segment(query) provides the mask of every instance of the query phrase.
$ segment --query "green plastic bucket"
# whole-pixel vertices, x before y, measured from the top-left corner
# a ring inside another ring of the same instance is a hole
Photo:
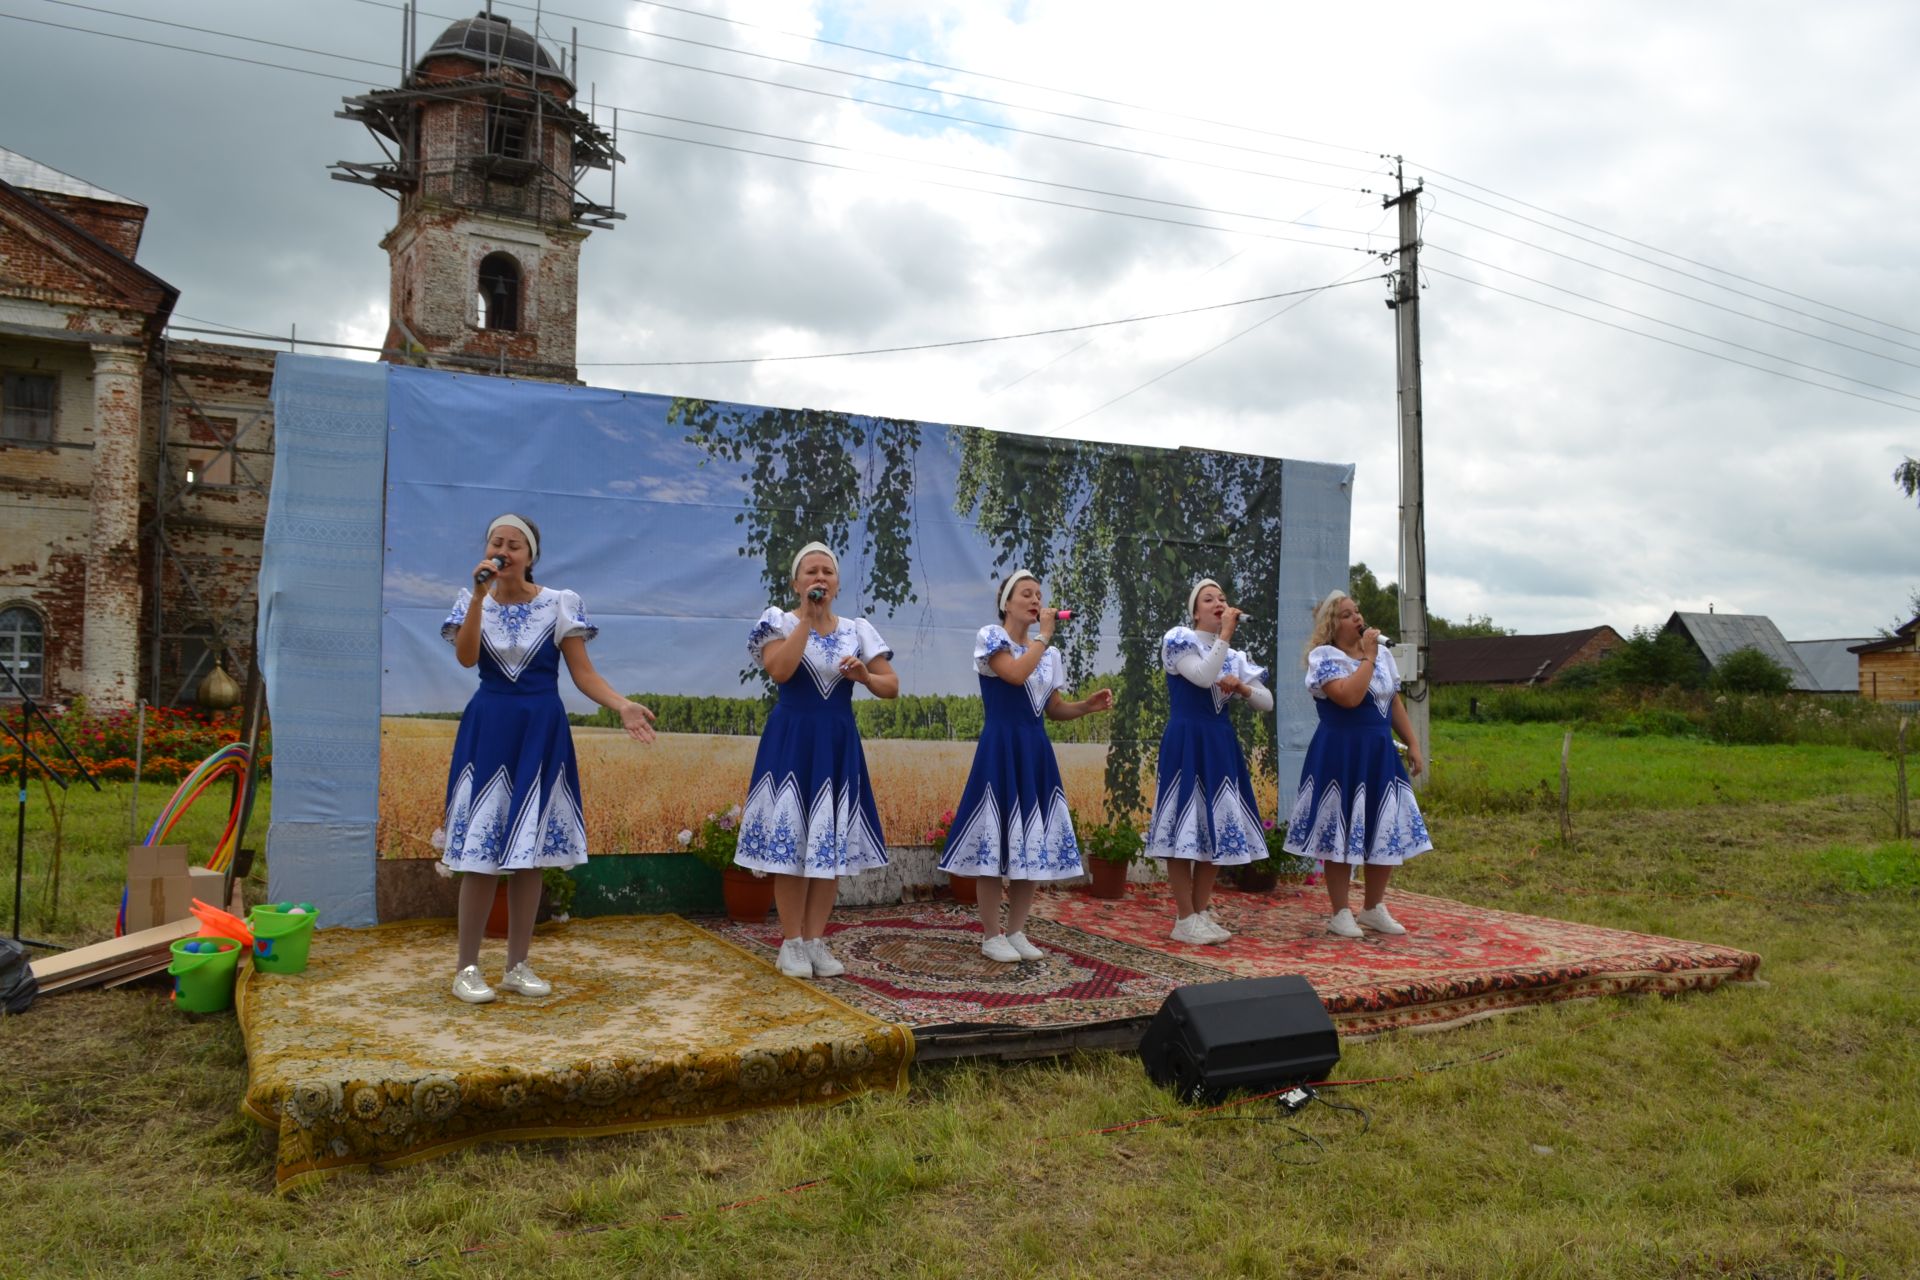
[[[249,926],[254,936],[254,966],[257,971],[284,974],[298,973],[306,969],[311,937],[318,915],[310,911],[298,913],[283,912],[272,906],[261,905],[254,907],[249,916]]]
[[[175,941],[171,944],[172,960],[167,969],[175,981],[173,1000],[181,1010],[199,1013],[222,1011],[232,1006],[237,965],[244,948],[237,940],[220,937],[194,937]]]

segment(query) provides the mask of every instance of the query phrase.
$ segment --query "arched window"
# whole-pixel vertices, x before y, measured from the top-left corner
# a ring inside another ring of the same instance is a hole
[[[478,277],[478,322],[480,328],[490,330],[517,331],[520,306],[521,276],[519,264],[508,254],[496,252],[486,256],[480,263]]]
[[[39,613],[19,604],[0,609],[0,662],[10,671],[31,698],[40,698],[45,696],[45,629]],[[0,679],[0,698],[15,700],[19,695],[10,682]]]

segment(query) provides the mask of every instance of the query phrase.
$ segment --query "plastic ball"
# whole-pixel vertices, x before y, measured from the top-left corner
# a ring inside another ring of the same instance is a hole
[[[308,913],[304,907],[296,905],[290,908],[287,914],[296,914],[303,915]]]
[[[305,913],[311,914],[315,912],[315,906],[310,902],[303,902],[298,904],[299,908]]]

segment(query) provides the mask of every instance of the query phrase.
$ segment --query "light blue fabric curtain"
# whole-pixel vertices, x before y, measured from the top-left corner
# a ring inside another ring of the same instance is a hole
[[[1272,686],[1275,693],[1276,734],[1280,819],[1284,819],[1291,808],[1307,746],[1318,723],[1318,712],[1304,686],[1300,655],[1311,628],[1312,610],[1330,590],[1348,588],[1353,465],[1287,461],[1283,465],[1282,556],[1280,567]]]
[[[277,357],[273,387],[276,453],[260,575],[258,652],[267,687],[273,746],[273,788],[267,846],[270,899],[315,903],[322,926],[375,924],[375,840],[380,750],[380,609],[389,368],[383,364],[289,355]]]

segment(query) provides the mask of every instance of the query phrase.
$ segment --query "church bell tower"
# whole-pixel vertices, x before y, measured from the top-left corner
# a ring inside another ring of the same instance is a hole
[[[577,382],[576,361],[579,250],[593,228],[609,229],[623,215],[584,196],[580,183],[591,170],[611,170],[620,159],[613,136],[574,106],[575,84],[563,53],[557,63],[534,35],[487,11],[452,24],[416,58],[410,11],[401,62],[411,68],[400,87],[346,98],[338,116],[365,124],[388,155],[382,162],[334,164],[332,177],[382,189],[399,203],[396,225],[380,242],[391,258],[390,319],[384,359],[563,382]]]

